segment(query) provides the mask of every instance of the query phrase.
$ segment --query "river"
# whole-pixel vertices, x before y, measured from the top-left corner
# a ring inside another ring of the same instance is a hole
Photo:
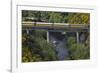
[[[50,32],[49,37],[50,42],[52,43],[55,48],[55,49],[57,52],[57,56],[59,60],[63,60],[67,59],[67,58],[69,54],[68,53],[68,49],[65,42],[68,40],[65,40],[64,34],[63,36],[61,33],[54,32]]]

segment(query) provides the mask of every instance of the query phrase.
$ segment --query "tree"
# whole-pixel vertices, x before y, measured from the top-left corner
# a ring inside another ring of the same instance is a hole
[[[68,44],[68,46],[70,54],[70,58],[73,60],[85,59],[89,59],[90,57],[90,50],[88,46],[87,46],[83,43],[77,43],[75,42],[75,38],[73,37],[69,37],[67,42]]]
[[[57,60],[56,51],[55,51],[53,46],[52,45],[52,44],[47,42],[46,39],[44,35],[45,35],[46,31],[42,30],[33,30],[32,32],[34,33],[28,34],[24,33],[26,32],[22,33],[22,62],[31,62],[46,61],[50,61]]]
[[[71,44],[70,50],[71,54],[71,58],[75,60],[82,59],[89,59],[89,49],[83,44],[73,44],[72,46]]]
[[[90,24],[90,14],[88,13],[68,13],[67,19],[68,21],[68,23],[73,24]]]
[[[60,13],[52,12],[50,14],[49,22],[54,23],[61,23],[63,18],[62,19],[62,15]]]

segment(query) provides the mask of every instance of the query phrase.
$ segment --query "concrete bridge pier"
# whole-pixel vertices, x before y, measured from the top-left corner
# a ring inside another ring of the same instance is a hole
[[[26,29],[26,33],[29,34],[29,29]]]
[[[78,44],[79,42],[79,32],[76,32],[76,40]]]
[[[49,31],[47,31],[47,42],[49,42]]]

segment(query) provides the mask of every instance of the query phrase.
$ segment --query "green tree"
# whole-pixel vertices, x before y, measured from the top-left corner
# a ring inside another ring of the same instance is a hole
[[[70,58],[73,60],[85,59],[89,59],[90,57],[90,50],[88,46],[87,46],[83,43],[77,43],[75,42],[75,38],[73,37],[69,37],[68,40],[67,44],[68,42],[68,46],[70,54]]]
[[[57,60],[56,53],[56,52],[53,47],[52,44],[51,44],[47,42],[45,37],[44,36],[46,32],[43,30],[39,31],[41,30],[35,30],[31,31],[34,32],[30,34],[22,33],[22,62],[31,62],[46,61],[50,61]]]
[[[63,18],[62,19],[62,15],[59,13],[51,12],[50,15],[49,22],[54,23],[61,23]]]
[[[90,14],[88,13],[68,13],[67,19],[68,21],[68,23],[73,24],[90,24]]]

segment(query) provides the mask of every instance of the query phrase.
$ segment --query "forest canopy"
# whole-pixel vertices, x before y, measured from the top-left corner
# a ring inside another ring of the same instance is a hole
[[[34,20],[38,22],[44,22],[57,23],[63,23],[76,24],[90,24],[90,14],[88,13],[80,13],[76,12],[78,13],[68,12],[59,12],[45,11],[36,11],[26,10],[22,10],[22,21],[34,21]]]

